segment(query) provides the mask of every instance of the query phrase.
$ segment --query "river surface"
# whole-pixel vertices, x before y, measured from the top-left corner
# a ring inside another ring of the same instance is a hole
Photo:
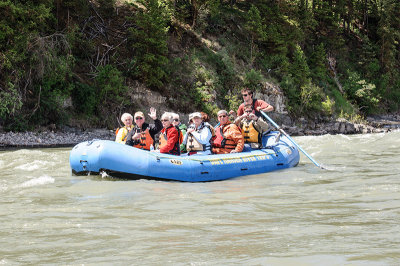
[[[187,183],[140,180],[136,181],[115,180],[98,176],[71,176],[68,159],[70,148],[50,149],[28,149],[0,151],[0,265],[28,264],[33,265],[78,265],[264,265],[400,265],[400,131],[384,134],[319,136],[294,138],[301,147],[329,170],[322,170],[316,167],[303,154],[297,167],[271,173],[241,177],[224,181],[204,183]]]

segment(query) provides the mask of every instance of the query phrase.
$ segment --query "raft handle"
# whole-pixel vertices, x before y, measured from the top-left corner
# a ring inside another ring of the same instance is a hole
[[[84,171],[86,171],[87,165],[88,162],[85,160],[80,160],[80,162],[82,165]]]
[[[278,163],[277,166],[283,166],[285,164],[281,163]]]
[[[247,168],[241,168],[242,171],[247,170],[249,169]]]
[[[209,172],[205,171],[206,172],[201,172],[201,174],[209,174]]]

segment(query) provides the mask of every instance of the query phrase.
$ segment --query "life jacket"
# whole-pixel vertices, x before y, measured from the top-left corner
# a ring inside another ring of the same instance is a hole
[[[149,150],[150,150],[150,146],[154,144],[154,141],[150,134],[148,130],[145,130],[140,132],[141,136],[140,137],[140,142],[137,144],[132,146],[140,149]]]
[[[230,150],[231,150],[235,149],[236,145],[234,141],[230,139],[225,138],[223,131],[224,126],[221,127],[221,125],[217,127],[215,131],[216,136],[213,142],[213,147],[220,148],[224,148]]]
[[[189,152],[196,151],[202,151],[211,150],[212,142],[213,138],[210,138],[210,142],[207,144],[201,144],[193,135],[189,133],[186,146],[186,150]],[[209,129],[211,133],[213,133],[213,129],[211,129],[212,127],[208,124],[204,124],[203,122],[203,126],[199,131],[204,129],[207,128]]]
[[[183,138],[183,135],[182,131],[180,131],[179,129],[179,144],[182,144],[184,136]]]
[[[122,143],[125,143],[127,139],[128,133],[129,131],[125,125],[124,127],[118,128],[116,131],[116,138],[118,135],[119,131],[123,132],[120,134],[123,134],[122,141],[121,139]],[[133,125],[131,125],[131,130],[133,127]],[[116,140],[117,142],[117,139]]]
[[[166,128],[165,132],[161,133],[159,137],[159,149],[160,149],[166,145],[167,145],[168,138],[167,135],[167,130]],[[175,155],[180,155],[180,149],[179,138],[178,140],[175,144],[173,148],[167,153]],[[171,125],[170,127],[175,127],[178,132],[178,136],[180,136],[181,132],[179,128]]]
[[[242,132],[244,137],[245,143],[259,143],[260,141],[260,134],[256,129],[254,126],[254,122],[252,121],[249,122],[245,121],[244,120],[242,128]]]

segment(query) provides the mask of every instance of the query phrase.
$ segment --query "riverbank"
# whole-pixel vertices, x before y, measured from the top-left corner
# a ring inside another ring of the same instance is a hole
[[[354,123],[341,118],[331,121],[316,122],[301,118],[294,124],[290,126],[286,126],[282,120],[282,128],[290,135],[296,136],[313,135],[322,135],[329,134],[333,135],[340,134],[359,134],[378,133],[382,133],[389,132],[393,130],[400,129],[400,115],[396,114],[392,115],[387,115],[368,117],[365,122],[361,123]]]
[[[82,130],[74,128],[64,128],[58,131],[23,132],[6,132],[0,133],[0,149],[11,148],[46,148],[67,147],[71,147],[81,142],[96,139],[102,139],[115,140],[115,134],[113,130],[101,129],[94,129]]]
[[[71,147],[81,142],[97,139],[115,140],[115,130],[101,129],[88,129],[84,130],[65,126],[58,129],[42,129],[36,132],[0,132],[0,149],[17,148],[46,148]],[[400,129],[400,115],[395,115],[391,115],[368,117],[364,124],[359,124],[350,122],[344,119],[339,119],[332,121],[316,123],[302,118],[294,123],[287,119],[282,119],[281,126],[290,136],[319,135],[329,134],[333,135],[340,134],[357,134],[382,133]]]

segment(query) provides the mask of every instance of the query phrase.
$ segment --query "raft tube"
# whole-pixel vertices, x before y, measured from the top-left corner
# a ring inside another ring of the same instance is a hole
[[[69,159],[71,168],[73,174],[78,175],[99,174],[104,172],[113,177],[128,179],[145,179],[168,180],[191,182],[201,182],[223,180],[240,176],[259,174],[282,169],[293,167],[297,165],[300,157],[298,149],[284,136],[275,131],[263,136],[263,149],[252,149],[246,143],[244,151],[240,153],[226,154],[179,156],[146,151],[137,148],[107,140],[94,140],[80,143],[71,150]]]

